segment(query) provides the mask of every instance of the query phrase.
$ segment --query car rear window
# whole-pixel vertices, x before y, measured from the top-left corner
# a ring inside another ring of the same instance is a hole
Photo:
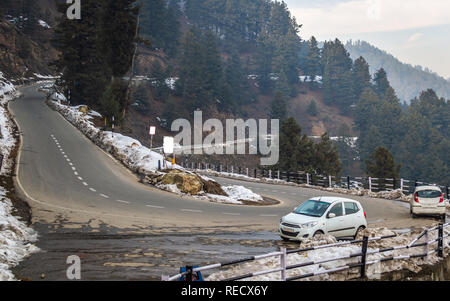
[[[421,191],[417,191],[417,193],[418,197],[423,198],[437,198],[441,197],[441,192],[436,190],[423,190]]]
[[[345,210],[346,215],[353,214],[357,213],[359,210],[359,208],[357,204],[352,202],[344,202]]]

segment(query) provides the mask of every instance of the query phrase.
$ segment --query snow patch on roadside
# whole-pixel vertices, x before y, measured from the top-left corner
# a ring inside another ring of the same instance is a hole
[[[11,200],[7,198],[7,192],[5,188],[0,185],[0,281],[9,281],[16,280],[11,269],[32,253],[39,251],[37,247],[32,244],[37,240],[37,233],[32,229],[26,226],[26,224],[13,215],[14,208]],[[12,153],[17,142],[14,136],[14,128],[11,116],[7,110],[7,103],[18,96],[14,86],[4,78],[0,71],[0,153],[3,157],[3,165],[0,171],[0,175],[7,176],[11,175],[13,163]]]
[[[39,251],[39,249],[31,243],[37,242],[37,233],[32,229],[28,227],[21,221],[13,215],[13,206],[10,200],[6,198],[6,191],[0,185],[0,281],[9,281],[16,280],[10,269],[17,265],[25,258],[34,253]]]

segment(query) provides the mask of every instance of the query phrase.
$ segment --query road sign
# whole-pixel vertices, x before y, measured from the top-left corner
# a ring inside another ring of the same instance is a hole
[[[164,144],[163,146],[165,155],[166,154],[173,154],[174,152],[174,138],[172,137],[166,137],[168,136],[164,137]]]
[[[149,134],[152,136],[156,134],[156,126],[150,126]]]

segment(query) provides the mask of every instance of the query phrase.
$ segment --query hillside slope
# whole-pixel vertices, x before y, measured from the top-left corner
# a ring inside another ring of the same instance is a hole
[[[403,63],[392,55],[364,41],[349,41],[345,46],[347,50],[350,54],[352,59],[356,59],[362,55],[370,66],[370,73],[373,74],[382,67],[387,72],[390,83],[396,91],[400,99],[409,103],[414,98],[419,96],[420,92],[432,88],[439,96],[450,99],[450,82],[437,74],[421,67]]]
[[[50,75],[53,71],[49,65],[57,56],[57,52],[51,44],[51,40],[53,33],[53,27],[56,14],[56,10],[54,1],[48,0],[41,0],[34,2],[33,11],[26,14],[23,7],[17,2],[0,3],[0,21],[0,70],[11,80],[15,80],[35,77],[35,74]],[[35,21],[31,26],[27,23],[30,15]]]

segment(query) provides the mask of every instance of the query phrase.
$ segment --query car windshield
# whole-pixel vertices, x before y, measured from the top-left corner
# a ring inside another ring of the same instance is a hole
[[[441,197],[441,192],[436,190],[423,190],[421,191],[417,191],[417,193],[418,197],[423,198],[437,198]]]
[[[295,210],[294,209],[294,213],[308,216],[319,217],[323,216],[323,215],[326,211],[330,205],[330,203],[323,202],[314,200],[309,200],[303,204]]]

